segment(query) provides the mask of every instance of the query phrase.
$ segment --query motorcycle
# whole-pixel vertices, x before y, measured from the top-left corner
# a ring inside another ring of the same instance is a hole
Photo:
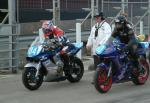
[[[56,40],[52,39],[51,41],[47,41],[43,36],[43,34],[42,29],[39,29],[39,35],[33,42],[29,48],[28,51],[26,59],[28,63],[24,66],[25,69],[23,70],[22,77],[22,81],[25,87],[30,90],[35,90],[39,88],[45,80],[45,82],[57,82],[67,80],[72,83],[80,81],[83,75],[84,71],[84,67],[82,62],[76,55],[80,50],[83,46],[83,43],[73,43],[69,45],[64,46],[64,47],[57,43]]]
[[[146,59],[146,51],[148,50],[149,46],[149,42],[139,42],[138,47],[136,52],[138,56],[138,63],[134,63],[136,62],[129,56],[129,51],[126,50],[126,46],[123,42],[122,44],[118,39],[110,39],[107,43],[100,46],[96,49],[97,56],[99,57],[100,61],[100,62],[97,67],[94,77],[94,85],[97,91],[101,93],[105,93],[108,92],[111,87],[113,83],[121,83],[131,81],[135,84],[138,85],[143,85],[147,81],[149,74],[149,67],[148,63]]]

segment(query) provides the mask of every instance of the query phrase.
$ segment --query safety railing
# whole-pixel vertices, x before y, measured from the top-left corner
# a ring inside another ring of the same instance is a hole
[[[18,37],[19,35],[17,33],[17,25],[10,25],[4,24],[2,25],[1,23],[0,28],[0,45],[1,43],[0,48],[0,71],[9,71],[15,73],[17,72],[18,68],[19,54],[18,41]]]

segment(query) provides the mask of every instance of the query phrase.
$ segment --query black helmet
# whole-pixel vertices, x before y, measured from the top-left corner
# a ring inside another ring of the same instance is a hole
[[[104,13],[102,12],[98,12],[100,13],[97,13],[93,16],[96,17],[102,17],[102,19],[105,19]]]
[[[115,23],[122,23],[122,24],[126,23],[126,17],[122,15],[120,16],[119,16],[115,19]]]

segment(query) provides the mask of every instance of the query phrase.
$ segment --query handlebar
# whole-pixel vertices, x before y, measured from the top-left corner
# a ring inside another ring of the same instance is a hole
[[[55,41],[54,42],[48,41],[49,42],[45,42],[41,44],[43,47],[44,48],[47,50],[55,50],[57,48],[61,48],[59,47],[63,48],[63,44],[62,46],[59,42]]]

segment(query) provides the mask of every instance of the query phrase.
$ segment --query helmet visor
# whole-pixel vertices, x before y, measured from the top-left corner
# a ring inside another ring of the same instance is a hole
[[[43,33],[46,34],[51,34],[52,32],[52,30],[43,28]]]

